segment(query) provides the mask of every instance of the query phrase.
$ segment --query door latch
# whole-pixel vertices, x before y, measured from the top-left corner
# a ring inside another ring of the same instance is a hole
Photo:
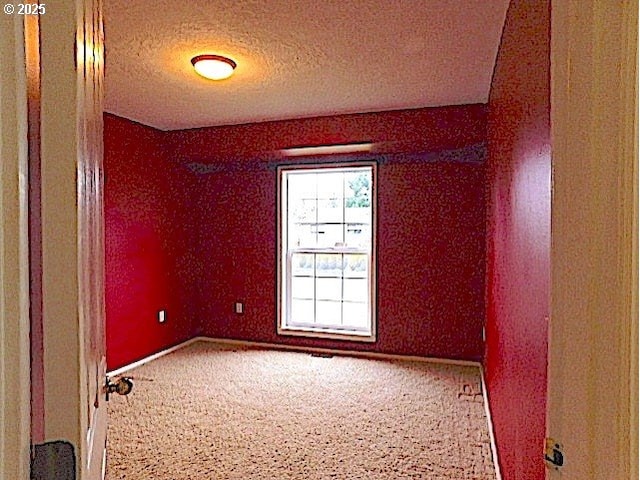
[[[564,464],[564,456],[562,452],[562,446],[552,438],[547,438],[545,445],[545,453],[544,458],[548,465],[558,471]]]
[[[104,388],[106,399],[108,402],[110,394],[127,395],[132,391],[134,384],[131,378],[127,377],[117,377],[114,382],[107,376]]]

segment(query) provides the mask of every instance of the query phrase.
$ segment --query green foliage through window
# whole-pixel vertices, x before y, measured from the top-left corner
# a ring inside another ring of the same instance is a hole
[[[363,173],[353,179],[348,181],[350,189],[354,192],[354,196],[346,199],[346,208],[352,208],[356,207],[365,208],[370,206],[370,178],[369,174]]]

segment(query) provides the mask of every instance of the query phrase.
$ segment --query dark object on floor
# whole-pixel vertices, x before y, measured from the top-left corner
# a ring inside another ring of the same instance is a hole
[[[76,464],[74,448],[71,443],[62,441],[54,441],[41,444],[37,444],[33,446],[33,456],[31,464],[31,480],[75,480]]]

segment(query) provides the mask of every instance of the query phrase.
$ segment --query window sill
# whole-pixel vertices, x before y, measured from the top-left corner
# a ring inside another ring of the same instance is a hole
[[[298,336],[310,338],[325,339],[374,343],[376,340],[375,333],[335,330],[324,328],[311,328],[287,326],[287,327],[278,326],[277,335],[290,336]]]

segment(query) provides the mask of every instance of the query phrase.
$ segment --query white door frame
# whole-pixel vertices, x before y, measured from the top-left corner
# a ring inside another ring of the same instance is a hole
[[[553,0],[551,14],[551,118],[553,173],[551,255],[551,310],[549,348],[547,433],[562,446],[565,464],[560,471],[550,470],[549,478],[590,480],[638,478],[638,101],[637,96],[638,0]]]
[[[79,257],[87,248],[79,242],[79,230],[89,214],[93,226],[102,219],[100,214],[81,209],[79,196],[92,195],[101,181],[98,170],[95,177],[89,177],[90,167],[79,167],[87,164],[89,158],[100,158],[102,146],[101,70],[102,64],[101,0],[60,0],[50,5],[40,16],[41,62],[41,131],[43,320],[44,366],[44,441],[68,440],[75,448],[77,479],[88,480],[101,477],[103,442],[92,442],[93,438],[103,439],[104,429],[94,437],[95,416],[90,413],[92,390],[99,393],[105,380],[98,370],[89,369],[86,318],[103,318],[86,308],[94,305],[100,310],[100,294],[88,299],[95,275],[88,278]],[[0,480],[28,480],[30,476],[30,389],[28,187],[28,122],[24,16],[1,13],[0,21],[0,229]],[[84,97],[92,75],[98,75],[97,97]],[[87,463],[93,451],[97,460]]]
[[[42,252],[42,287],[45,442],[65,440],[75,447],[77,479],[82,480],[102,479],[106,429],[106,407],[103,389],[106,377],[103,340],[95,334],[104,330],[103,244],[101,191],[102,181],[102,80],[104,61],[102,29],[102,6],[100,0],[60,0],[47,5],[46,13],[40,15],[41,107],[40,131]],[[92,243],[98,237],[98,244]]]
[[[24,28],[21,17],[2,14],[0,18],[0,121],[0,389],[0,480],[6,479],[27,480],[29,476],[30,450],[30,393],[29,292],[28,195],[27,96],[25,71]]]

